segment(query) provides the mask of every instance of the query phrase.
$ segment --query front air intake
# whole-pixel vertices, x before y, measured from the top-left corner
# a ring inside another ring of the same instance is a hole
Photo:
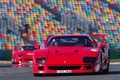
[[[94,62],[98,59],[95,57],[84,57],[83,60],[84,63],[96,63]]]

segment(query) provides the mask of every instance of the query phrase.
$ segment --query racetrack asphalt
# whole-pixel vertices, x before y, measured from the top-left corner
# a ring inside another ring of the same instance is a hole
[[[70,74],[66,75],[68,74],[54,75],[48,75],[35,77],[32,72],[32,68],[30,67],[23,68],[9,67],[1,67],[0,72],[0,80],[120,80],[120,64],[116,65],[117,64],[113,65],[110,65],[110,69],[109,73],[105,74]]]

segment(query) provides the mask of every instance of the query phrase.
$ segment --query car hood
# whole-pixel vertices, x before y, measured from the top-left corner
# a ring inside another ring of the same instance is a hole
[[[87,47],[51,47],[48,52],[47,59],[47,64],[56,64],[54,65],[62,64],[66,64],[64,65],[69,64],[80,64],[84,62],[82,60],[84,56],[87,56],[86,51],[87,53],[90,52],[91,54],[91,48]]]
[[[29,50],[25,51],[22,51],[18,52],[18,55],[33,55],[33,50]]]
[[[24,55],[33,55],[33,51],[35,50],[27,50],[29,51],[24,51]]]

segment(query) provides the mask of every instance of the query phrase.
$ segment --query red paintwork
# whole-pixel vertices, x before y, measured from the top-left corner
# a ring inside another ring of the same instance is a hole
[[[34,51],[33,60],[33,72],[34,76],[36,74],[50,74],[50,73],[52,74],[57,73],[57,70],[52,70],[48,68],[51,66],[57,67],[64,66],[62,67],[69,66],[81,66],[81,68],[80,69],[76,69],[72,70],[71,68],[71,73],[84,73],[93,72],[97,72],[99,71],[94,68],[100,64],[100,52],[102,47],[96,45],[94,41],[91,43],[95,44],[93,45],[98,47],[92,47],[76,46],[53,46],[45,47],[45,46],[48,42],[49,41],[49,37],[48,37],[46,42],[45,43],[44,47],[42,49]],[[93,57],[98,59],[93,63],[85,63],[83,60],[84,57]],[[90,35],[84,34],[86,35],[82,34],[77,35],[73,34],[69,34],[71,35],[52,35],[53,38],[61,36],[83,36],[90,37]],[[40,63],[42,64],[36,62],[37,57],[38,58],[46,58],[46,63],[44,64]],[[104,60],[108,60],[108,53],[103,53],[107,55],[103,56],[105,55],[102,55],[104,58],[103,57],[102,62],[104,62]],[[38,67],[44,67],[44,69],[42,70],[38,70]],[[93,68],[89,69],[86,69],[86,66],[90,66]],[[103,44],[107,45],[106,41],[107,40],[103,39],[105,43]],[[105,67],[107,66],[103,65],[103,69],[107,69]],[[108,48],[107,49],[108,51]]]
[[[19,49],[22,47],[15,46],[13,51],[12,52],[12,63],[21,63],[19,62],[23,63],[28,62],[33,60],[33,51],[35,50],[23,50]],[[37,49],[41,48],[38,46],[37,46],[33,46]],[[24,57],[20,59],[19,57],[22,56]]]
[[[90,36],[97,36],[102,37],[103,42],[106,44],[107,44],[107,42],[105,38],[106,35],[104,34],[90,34]]]

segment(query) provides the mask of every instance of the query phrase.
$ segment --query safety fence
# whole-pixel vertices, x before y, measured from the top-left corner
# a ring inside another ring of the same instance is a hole
[[[10,61],[11,59],[12,54],[11,56],[12,53],[12,50],[0,50],[0,60],[6,60]]]

